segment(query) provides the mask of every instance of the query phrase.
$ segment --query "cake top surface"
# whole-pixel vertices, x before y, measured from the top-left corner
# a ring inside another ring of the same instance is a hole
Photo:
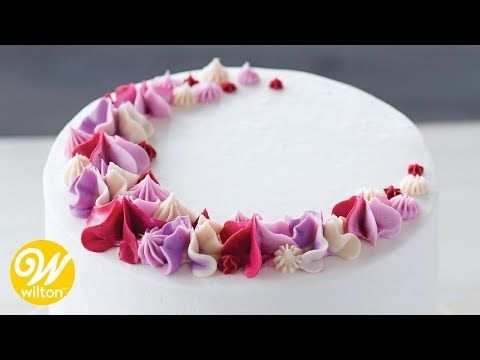
[[[322,213],[324,221],[331,213],[334,205],[356,193],[363,188],[382,189],[392,184],[400,187],[400,180],[405,177],[407,164],[421,163],[429,180],[430,194],[419,200],[425,215],[432,206],[435,192],[432,161],[418,130],[403,114],[375,97],[353,87],[324,77],[298,71],[256,68],[253,73],[243,68],[225,68],[230,79],[240,79],[235,92],[231,93],[222,85],[224,92],[220,95],[210,89],[196,94],[199,102],[202,95],[222,98],[218,101],[192,106],[171,106],[171,119],[156,119],[152,122],[154,130],[148,141],[156,150],[158,156],[151,162],[151,170],[162,187],[168,190],[162,202],[172,193],[196,215],[190,217],[193,223],[197,215],[206,207],[211,218],[223,224],[239,210],[249,218],[256,214],[261,214],[261,223],[271,223],[287,214],[299,219],[305,211],[311,210]],[[62,151],[68,139],[70,126],[79,127],[102,100],[96,100],[81,111],[59,135],[52,149],[44,174],[44,192],[52,211],[65,220],[65,225],[80,236],[85,224],[65,212],[65,198],[68,192],[62,181],[66,162]],[[363,246],[358,263],[368,263],[370,254],[388,252],[406,240],[402,233],[395,245],[381,244],[376,248]],[[179,85],[186,77],[201,78],[206,69],[170,75]],[[175,101],[190,101],[184,94],[188,86],[176,85],[176,96],[170,101],[175,105]],[[278,253],[280,258],[291,253],[288,246]],[[278,83],[269,83],[275,78],[281,79],[283,87],[280,92]],[[105,258],[115,258],[108,253]],[[143,85],[137,84],[137,91]]]

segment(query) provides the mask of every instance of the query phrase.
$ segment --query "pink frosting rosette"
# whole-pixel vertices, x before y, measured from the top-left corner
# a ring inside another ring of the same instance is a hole
[[[345,232],[352,233],[358,237],[367,241],[375,246],[378,237],[390,238],[394,238],[400,233],[402,222],[402,218],[398,211],[393,208],[389,205],[388,200],[383,201],[378,198],[374,197],[368,202],[360,195],[356,195],[335,205],[332,211],[334,215],[346,218],[345,227]]]
[[[176,271],[182,264],[186,257],[186,253],[190,240],[190,234],[191,224],[188,216],[180,216],[167,223],[162,227],[156,227],[145,232],[138,247],[138,255],[142,263],[163,269],[164,274],[168,275]]]
[[[214,102],[219,100],[221,96],[222,92],[221,87],[217,84],[213,82],[207,82],[203,83],[200,83],[194,86],[193,88],[197,96],[198,102],[203,103]]]
[[[406,221],[414,219],[419,216],[421,211],[417,201],[411,196],[405,195],[400,194],[390,199],[391,206],[401,214],[403,220]]]
[[[260,78],[257,72],[253,70],[253,69],[247,61],[242,67],[241,71],[239,73],[238,77],[238,81],[240,84],[248,86],[257,84],[260,80]]]
[[[171,109],[169,103],[173,94],[173,90],[170,90],[168,94],[165,92],[169,90],[155,88],[144,81],[137,92],[134,102],[134,107],[141,113],[150,116],[154,118],[169,118],[171,114]]]
[[[133,202],[147,214],[152,216],[158,208],[161,202],[165,201],[170,195],[169,191],[160,186],[156,179],[152,178],[150,174],[147,174],[139,183],[134,186],[129,190],[128,194],[132,196]]]
[[[170,71],[167,70],[163,76],[157,77],[152,80],[151,83],[152,88],[158,93],[162,95],[167,102],[171,103],[173,99],[173,89],[176,87],[181,85],[184,82],[171,76]]]
[[[284,220],[271,223],[265,223],[259,220],[258,232],[263,256],[272,257],[275,251],[279,249],[281,245],[293,245],[299,247],[304,252],[302,256],[302,267],[305,271],[312,272],[322,271],[323,267],[323,259],[327,252],[328,244],[326,240],[323,236],[322,217],[320,213],[308,211],[298,218],[291,218],[287,216]]]
[[[92,164],[100,170],[102,167],[102,162],[105,166],[112,162],[116,164],[123,169],[131,173],[140,174],[148,170],[150,166],[150,158],[145,149],[138,145],[128,141],[118,136],[110,136],[104,133],[95,133],[92,138],[74,149],[73,154],[78,153],[89,158]]]
[[[78,129],[90,134],[98,132],[104,132],[110,135],[115,135],[116,130],[116,126],[114,116],[113,105],[111,99],[107,98],[102,98],[98,103],[94,109],[87,117],[83,119]]]

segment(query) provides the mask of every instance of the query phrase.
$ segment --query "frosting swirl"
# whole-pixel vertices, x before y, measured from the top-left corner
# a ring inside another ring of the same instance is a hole
[[[177,217],[182,216],[188,216],[191,222],[193,222],[196,220],[197,216],[194,212],[190,210],[178,201],[172,192],[165,201],[163,201],[155,212],[153,217],[160,219],[164,221],[171,221]]]
[[[192,272],[195,276],[200,277],[207,277],[211,275],[216,272],[217,266],[217,262],[215,258],[208,254],[201,253],[198,239],[196,231],[192,229],[190,231],[190,241],[187,252],[188,256],[192,263]]]
[[[226,68],[222,65],[219,58],[214,58],[209,64],[202,69],[200,76],[201,80],[208,82],[213,82],[217,84],[221,84],[221,83],[229,80],[228,72]]]
[[[297,246],[301,249],[311,246],[315,238],[319,221],[320,215],[313,212],[305,212],[300,218],[292,219],[288,217],[283,221],[279,221],[269,224],[259,221],[258,231],[261,244],[262,253],[269,255],[272,255],[282,245],[293,245]]]
[[[420,196],[424,195],[428,193],[428,184],[426,180],[423,176],[419,175],[415,175],[409,174],[403,179],[400,187],[403,194],[414,196]]]
[[[302,256],[302,250],[298,247],[294,245],[281,245],[278,250],[274,252],[275,257],[274,259],[275,269],[283,273],[293,273],[300,269],[301,262]]]
[[[360,255],[361,247],[361,243],[357,236],[351,233],[344,233],[344,222],[345,218],[334,215],[325,221],[324,228],[324,235],[328,243],[328,252],[347,260],[354,260]]]
[[[191,225],[188,216],[180,216],[167,223],[161,228],[156,227],[150,230],[146,230],[140,241],[138,248],[138,253],[141,263],[157,267],[163,268],[164,274],[168,275],[174,272],[180,267],[185,256],[186,251],[190,241],[190,235]]]
[[[120,260],[131,264],[135,264],[139,262],[137,237],[148,229],[152,229],[156,227],[162,228],[166,222],[152,218],[139,209],[128,197],[122,196],[117,196],[112,201],[105,205],[93,208],[91,215],[87,218],[87,227],[82,231],[81,239],[83,246],[90,251],[99,252],[105,251],[116,245],[119,249],[118,253]]]
[[[110,195],[111,199],[118,195],[126,193],[128,189],[132,186],[137,182],[139,177],[137,174],[131,173],[121,168],[117,165],[112,162],[108,166],[107,171],[105,177],[105,182],[109,190]]]
[[[110,195],[107,186],[103,180],[101,175],[98,170],[91,165],[87,165],[82,172],[72,183],[69,190],[75,200],[70,205],[70,209],[74,216],[81,218],[87,218],[90,214],[94,206],[104,205],[110,201]]]
[[[70,158],[74,155],[74,151],[76,147],[77,147],[81,144],[89,140],[92,136],[91,134],[87,133],[82,130],[78,129],[74,129],[73,127],[70,127],[70,130],[68,139],[66,143],[65,150],[65,155]]]
[[[415,218],[419,215],[421,211],[419,206],[417,202],[414,198],[407,195],[397,195],[390,200],[392,207],[399,212],[405,222],[406,221],[411,220]]]
[[[167,118],[171,116],[171,111],[170,106],[168,102],[171,95],[166,95],[164,90],[156,89],[149,85],[144,81],[141,85],[134,102],[134,107],[141,113],[150,116],[154,118]],[[167,90],[167,91],[171,92],[171,90]]]
[[[87,117],[83,119],[78,129],[91,134],[95,132],[103,132],[109,135],[115,135],[116,129],[114,118],[113,106],[111,100],[107,98],[102,98],[98,103],[94,110]]]
[[[242,68],[238,76],[238,81],[240,84],[248,86],[257,84],[260,80],[260,78],[257,72],[253,70],[248,61],[242,66]]]
[[[196,94],[198,102],[204,103],[218,101],[221,95],[222,91],[219,85],[213,82],[207,82],[205,83],[201,83],[194,86],[193,88]]]
[[[218,268],[226,274],[230,274],[242,267],[245,275],[249,278],[257,276],[262,266],[262,255],[258,237],[258,223],[259,217],[255,214],[252,219],[245,222],[239,222],[232,220],[226,222],[220,234],[220,237],[223,244],[220,253],[221,256],[218,263]]]
[[[170,195],[169,191],[161,187],[157,182],[153,180],[149,173],[144,178],[129,191],[130,194],[134,196],[134,198],[144,200],[144,201],[155,202],[159,200],[163,202],[167,199]]]
[[[153,126],[145,117],[136,110],[131,102],[124,102],[118,109],[118,126],[119,134],[128,140],[137,144],[145,141],[152,136],[154,131]]]
[[[74,151],[89,158],[92,164],[100,170],[103,164],[107,164],[113,162],[123,169],[131,173],[140,174],[148,170],[150,163],[150,158],[147,152],[140,146],[134,143],[128,141],[118,136],[111,137],[103,133],[95,133],[93,137],[88,141],[78,146]]]
[[[64,182],[67,187],[70,187],[74,180],[82,173],[84,169],[90,162],[88,158],[80,154],[76,154],[68,161],[64,177]]]
[[[137,92],[135,84],[131,83],[130,84],[126,84],[118,86],[115,90],[114,95],[115,97],[114,104],[117,108],[122,104],[126,102],[129,102],[133,104],[137,95]]]
[[[223,229],[223,225],[215,222],[207,218],[201,214],[199,217],[197,224],[194,231],[195,231],[196,238],[201,252],[209,255],[215,259],[218,259],[220,254],[221,244],[219,240],[219,235],[222,229]]]
[[[172,103],[174,106],[185,107],[193,105],[197,102],[197,96],[188,83],[186,83],[182,85],[173,89],[173,101]]]
[[[164,75],[159,77],[155,77],[152,81],[152,85],[156,91],[160,93],[164,92],[166,95],[170,97],[170,99],[166,98],[166,100],[170,102],[171,100],[172,90],[183,83],[182,81],[171,76],[170,71],[168,70],[167,69]]]
[[[355,195],[349,199],[341,202],[333,207],[332,214],[346,218],[345,227],[345,232],[353,233],[358,237],[366,240],[375,246],[378,236],[388,238],[392,238],[398,235],[401,229],[402,218],[400,214],[388,204],[375,197],[368,202],[364,200],[363,196]]]

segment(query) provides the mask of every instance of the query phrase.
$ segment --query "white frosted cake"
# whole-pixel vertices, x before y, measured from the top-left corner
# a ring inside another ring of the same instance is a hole
[[[354,87],[313,74],[289,70],[252,68],[247,64],[241,68],[225,68],[217,59],[201,70],[162,76],[145,82],[122,86],[85,107],[60,133],[51,150],[43,175],[46,216],[46,237],[67,247],[76,265],[76,283],[67,297],[52,307],[52,313],[107,314],[371,314],[436,313],[436,188],[432,159],[417,128],[408,118],[382,101]]]

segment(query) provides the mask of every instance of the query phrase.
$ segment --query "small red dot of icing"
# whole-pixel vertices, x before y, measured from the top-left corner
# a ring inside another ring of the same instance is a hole
[[[408,173],[415,176],[417,175],[422,176],[424,172],[424,168],[421,165],[417,164],[410,164],[408,167]]]
[[[189,86],[194,86],[194,85],[199,83],[199,81],[192,77],[194,76],[190,75],[189,76],[189,77],[184,80],[184,83],[188,83]]]
[[[283,84],[278,78],[274,78],[270,83],[269,86],[270,88],[275,90],[279,90],[283,89]]]
[[[226,81],[221,83],[221,86],[224,92],[228,93],[232,93],[237,90],[236,85],[230,82]]]
[[[398,188],[396,188],[392,185],[390,185],[390,186],[384,189],[385,194],[386,194],[388,199],[390,199],[398,195],[400,195],[402,194],[400,189]]]

